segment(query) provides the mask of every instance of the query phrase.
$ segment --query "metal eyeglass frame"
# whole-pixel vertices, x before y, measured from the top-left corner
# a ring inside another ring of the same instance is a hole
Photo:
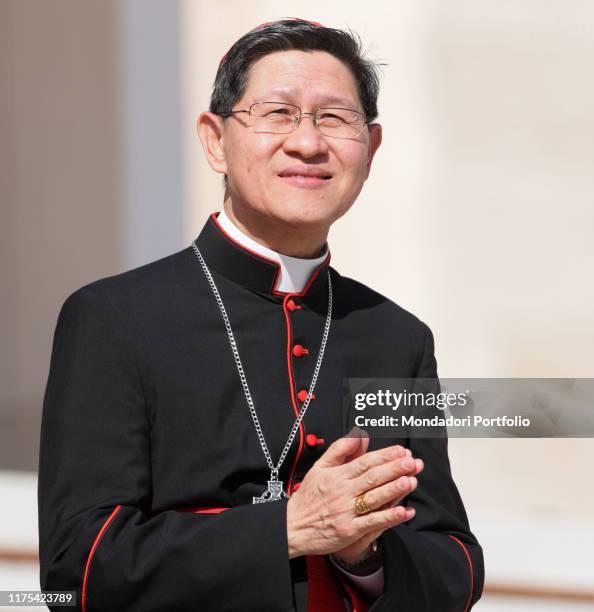
[[[248,109],[241,109],[226,111],[228,112],[216,113],[221,117],[226,118],[237,113],[248,113],[254,120],[263,117],[253,115],[252,110],[254,107],[262,104],[276,104],[284,106],[289,106],[297,109],[299,112],[298,119],[293,121],[294,127],[290,130],[286,132],[272,132],[270,133],[286,134],[291,133],[297,130],[301,122],[302,116],[310,116],[315,127],[325,136],[342,139],[357,138],[363,132],[364,126],[370,123],[362,112],[356,110],[339,107],[318,107],[311,113],[307,112],[303,112],[299,106],[285,102],[271,101],[259,101],[250,105]],[[337,136],[329,134],[325,134],[317,125],[318,113],[321,110],[333,110],[344,110],[350,112],[355,113],[363,118],[363,122],[357,134],[350,136]]]

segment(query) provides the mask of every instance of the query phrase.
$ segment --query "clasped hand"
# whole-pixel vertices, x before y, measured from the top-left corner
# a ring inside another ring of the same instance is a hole
[[[297,491],[292,494],[287,506],[287,527],[289,558],[310,554],[317,555],[331,554],[347,563],[355,562],[364,555],[371,543],[381,535],[385,530],[412,519],[416,513],[413,507],[397,505],[418,486],[416,476],[423,468],[423,460],[414,458],[410,450],[398,445],[368,452],[369,438],[343,437],[334,442],[306,474]],[[363,514],[358,514],[355,507],[355,498],[364,494],[364,500],[369,510]]]

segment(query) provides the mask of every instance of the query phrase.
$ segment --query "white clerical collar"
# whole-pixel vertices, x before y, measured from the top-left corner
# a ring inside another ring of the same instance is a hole
[[[275,289],[287,293],[302,292],[313,273],[327,257],[328,247],[326,243],[323,254],[316,258],[312,259],[297,258],[278,253],[260,244],[247,235],[236,226],[222,209],[216,219],[221,226],[231,237],[244,246],[280,264],[280,279]]]

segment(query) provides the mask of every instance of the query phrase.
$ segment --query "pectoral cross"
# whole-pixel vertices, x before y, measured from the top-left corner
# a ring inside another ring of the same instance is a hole
[[[268,480],[268,489],[260,496],[253,496],[253,503],[255,504],[281,500],[283,497],[287,497],[283,489],[283,482],[278,479],[278,471],[274,470],[271,476],[271,480]]]

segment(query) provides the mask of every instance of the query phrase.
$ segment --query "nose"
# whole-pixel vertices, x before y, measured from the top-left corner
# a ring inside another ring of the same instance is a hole
[[[328,144],[324,137],[315,126],[313,121],[314,117],[312,113],[303,113],[298,128],[286,136],[283,147],[286,153],[298,153],[304,157],[309,158],[328,153]]]

